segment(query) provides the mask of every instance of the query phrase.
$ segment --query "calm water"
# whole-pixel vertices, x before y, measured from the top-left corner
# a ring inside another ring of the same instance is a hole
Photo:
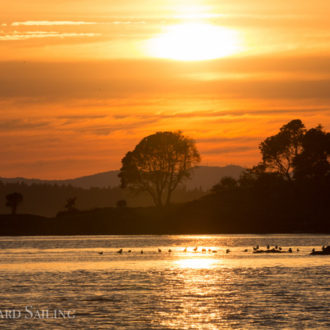
[[[4,329],[68,328],[93,329],[209,329],[240,328],[244,329],[305,328],[330,328],[329,312],[330,308],[330,256],[309,256],[311,248],[330,243],[330,236],[310,235],[212,235],[208,236],[130,236],[54,237],[0,237],[0,327]],[[264,248],[266,244],[282,246],[283,250],[293,247],[293,254],[270,255],[252,254],[252,246],[257,244]],[[63,318],[63,311],[71,311],[75,319]],[[16,310],[16,319],[9,318],[11,310]],[[121,254],[115,253],[121,248],[125,251]],[[203,248],[215,251],[203,253]],[[230,249],[230,253],[226,254],[226,249]],[[189,252],[183,251],[186,246]],[[197,252],[192,251],[197,246]]]

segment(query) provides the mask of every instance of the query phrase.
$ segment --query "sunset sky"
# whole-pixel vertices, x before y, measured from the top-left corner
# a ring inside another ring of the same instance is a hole
[[[76,177],[119,168],[122,157],[145,136],[161,130],[179,130],[196,140],[204,165],[223,165],[232,164],[251,166],[260,160],[258,145],[264,138],[277,132],[280,126],[293,119],[301,118],[308,128],[321,123],[328,131],[330,123],[330,0],[281,0],[270,2],[262,0],[201,1],[159,0],[92,0],[12,0],[0,3],[0,177],[22,176],[49,179]]]

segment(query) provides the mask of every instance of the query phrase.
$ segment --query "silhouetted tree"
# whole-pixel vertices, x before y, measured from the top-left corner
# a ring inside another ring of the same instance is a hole
[[[76,210],[75,206],[76,202],[76,197],[71,197],[73,198],[68,198],[65,205],[65,209],[69,212],[75,211]]]
[[[22,203],[23,201],[23,195],[19,193],[16,192],[6,195],[6,206],[10,208],[13,215],[15,215],[17,210],[18,205]]]
[[[268,137],[260,144],[259,149],[261,150],[263,163],[265,170],[275,171],[279,173],[289,180],[291,180],[292,176],[293,162],[295,157],[298,155],[302,148],[302,140],[306,130],[304,125],[298,118],[281,127],[279,133],[273,136]]]
[[[294,177],[297,179],[323,179],[330,176],[330,164],[329,160],[330,154],[330,133],[325,132],[320,124],[318,127],[308,130],[304,136],[302,140],[302,152],[295,157],[293,165],[294,165]]]
[[[212,191],[213,193],[226,192],[235,190],[238,186],[237,180],[234,179],[234,178],[226,176],[227,177],[223,177],[219,183],[212,187]]]
[[[200,162],[200,156],[193,140],[182,135],[182,132],[158,132],[154,134],[146,137],[137,145],[133,151],[128,152],[122,160],[122,167],[119,174],[122,188],[128,187],[137,192],[147,192],[152,198],[156,206],[160,207],[164,205],[169,205],[173,191],[177,188],[180,183],[190,176],[191,172],[191,168]]]

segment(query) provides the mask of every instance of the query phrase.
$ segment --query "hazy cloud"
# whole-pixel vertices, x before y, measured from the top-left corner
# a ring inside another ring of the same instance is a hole
[[[254,150],[257,148],[254,146],[226,146],[224,147],[220,147],[211,149],[203,150],[202,153],[205,154],[222,154],[233,153],[244,152]]]
[[[203,64],[185,64],[180,66],[176,63],[165,61],[107,61],[96,63],[40,63],[6,62],[0,63],[1,74],[0,79],[1,88],[0,97],[26,97],[33,98],[38,102],[43,99],[47,100],[80,99],[108,99],[119,98],[126,99],[130,97],[139,95],[150,99],[165,95],[195,98],[201,97],[224,98],[293,99],[329,99],[330,79],[314,79],[314,73],[330,72],[330,57],[308,59],[306,58],[268,60],[264,58],[256,57],[252,60],[221,60],[210,63],[208,70],[244,72],[254,70],[258,72],[265,72],[265,78],[261,80],[248,77],[240,79],[222,79],[211,81],[197,81],[182,77],[182,73],[193,72],[203,72]],[[299,71],[307,73],[304,79],[287,79],[285,75],[280,79],[272,80],[272,78],[267,79],[267,71],[271,70],[275,71],[280,67],[284,70]],[[47,37],[49,33],[30,34],[17,35],[18,38],[33,37]],[[60,38],[61,33],[54,35]],[[309,72],[312,77],[308,79]],[[72,36],[79,34],[68,34]]]
[[[99,115],[90,114],[86,115],[65,115],[59,116],[56,118],[63,119],[83,120],[88,119],[96,119],[105,118],[108,116],[106,115]]]
[[[69,125],[77,123],[88,122],[92,121],[90,120],[95,120],[104,119],[108,117],[107,115],[99,115],[89,114],[87,115],[67,115],[57,116],[56,119],[63,119],[66,121],[61,125]]]
[[[99,36],[102,34],[96,33],[83,33],[69,32],[71,33],[65,32],[59,32],[37,31],[33,31],[21,32],[15,31],[12,33],[4,34],[0,35],[0,40],[5,41],[13,41],[42,38],[61,38],[94,37]]]
[[[52,123],[49,121],[45,121],[20,119],[10,119],[8,120],[0,120],[0,129],[3,133],[5,131],[26,130],[35,130],[37,129],[49,127]]]
[[[77,132],[90,134],[95,135],[101,135],[106,136],[116,131],[127,131],[136,129],[147,126],[148,125],[156,123],[158,121],[156,117],[155,119],[147,119],[138,121],[121,123],[119,122],[112,124],[104,124],[88,125],[81,127],[73,127],[68,129]]]
[[[229,137],[223,136],[221,137],[212,137],[198,138],[197,141],[199,143],[214,143],[233,142],[246,142],[257,141],[261,139],[258,137],[243,136],[235,137]]]
[[[90,25],[97,24],[96,22],[78,21],[48,21],[44,20],[46,21],[30,21],[14,22],[10,25],[15,26],[52,26],[71,25]]]

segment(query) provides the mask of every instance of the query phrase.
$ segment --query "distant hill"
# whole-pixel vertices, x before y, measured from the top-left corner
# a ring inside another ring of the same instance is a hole
[[[28,184],[41,184],[45,183],[49,184],[68,185],[75,187],[87,189],[94,187],[102,188],[107,187],[114,187],[119,186],[120,182],[118,176],[119,170],[114,170],[76,178],[64,180],[50,180],[30,179],[18,177],[16,178],[4,178],[0,177],[0,181],[7,183],[13,183],[22,182]],[[229,165],[224,167],[217,167],[201,166],[194,169],[192,177],[186,184],[187,189],[189,190],[197,188],[201,188],[205,191],[209,190],[213,185],[219,182],[222,177],[227,176],[231,176],[237,179],[244,169],[242,167],[234,165]]]
[[[202,187],[201,188],[205,191],[209,190],[214,185],[218,183],[222,178],[226,176],[230,176],[234,178],[238,178],[245,169],[242,167],[235,165],[230,165],[223,167],[215,167],[203,166],[197,167],[193,172],[192,177],[188,182],[187,180],[186,186],[188,190]]]

